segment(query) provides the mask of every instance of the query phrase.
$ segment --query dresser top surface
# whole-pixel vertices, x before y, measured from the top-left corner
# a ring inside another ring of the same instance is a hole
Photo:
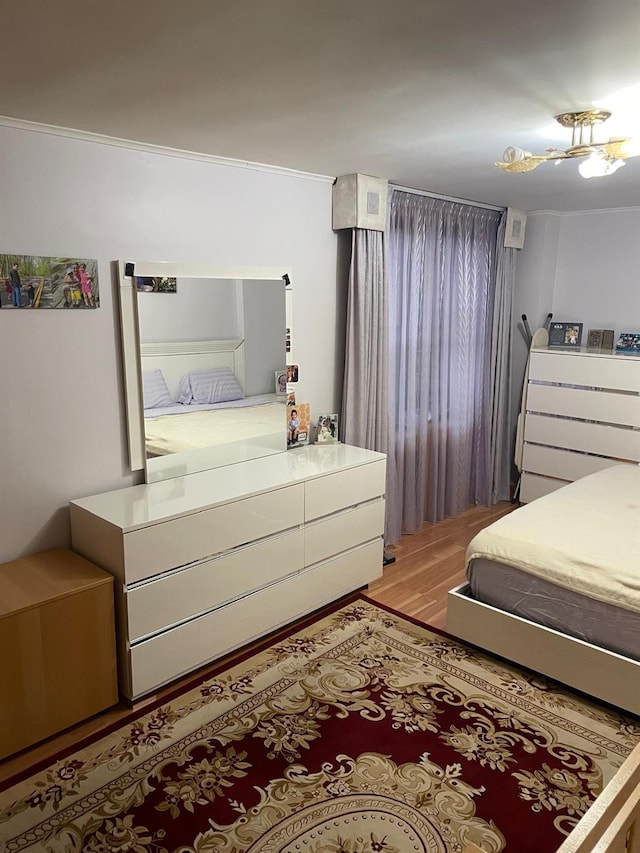
[[[375,462],[385,460],[385,454],[337,443],[298,448],[279,454],[158,482],[131,487],[71,501],[71,505],[96,515],[126,532],[215,506]]]

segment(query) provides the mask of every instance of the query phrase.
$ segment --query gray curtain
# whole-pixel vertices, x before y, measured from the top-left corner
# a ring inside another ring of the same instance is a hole
[[[510,499],[510,493],[513,446],[513,438],[510,431],[512,335],[512,309],[516,270],[516,249],[503,247],[506,228],[506,210],[502,215],[497,234],[496,249],[497,258],[491,344],[491,413],[490,462],[492,474],[491,503]]]
[[[383,232],[355,228],[352,233],[352,247],[348,294],[345,366],[341,434],[345,443],[386,453],[388,445],[388,349]]]
[[[424,522],[457,515],[470,504],[489,504],[492,495],[491,446],[492,375],[491,368],[492,321],[496,266],[496,241],[500,212],[394,190],[391,197],[388,243],[389,316],[389,395],[390,423],[387,498],[387,542],[394,543],[402,533],[416,532]]]

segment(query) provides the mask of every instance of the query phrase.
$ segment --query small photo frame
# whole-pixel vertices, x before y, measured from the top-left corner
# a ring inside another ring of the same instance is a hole
[[[618,353],[636,355],[640,355],[640,332],[621,332],[616,343],[616,352]]]
[[[549,329],[549,347],[575,349],[580,348],[581,344],[583,323],[573,322],[552,322]]]
[[[612,351],[614,344],[614,331],[607,329],[590,329],[587,338],[587,348],[596,351]]]
[[[338,414],[332,413],[319,415],[316,426],[316,442],[320,444],[338,443]]]
[[[304,403],[286,408],[287,438],[287,449],[302,446],[308,444],[309,440],[310,416],[310,404]]]
[[[275,392],[277,396],[286,396],[287,390],[287,374],[286,370],[276,370],[275,373]]]

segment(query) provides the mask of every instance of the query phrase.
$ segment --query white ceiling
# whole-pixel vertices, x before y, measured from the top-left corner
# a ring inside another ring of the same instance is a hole
[[[357,172],[388,178],[397,184],[475,200],[527,209],[580,210],[640,206],[640,157],[631,160],[613,176],[586,180],[578,176],[576,161],[544,165],[525,175],[504,174],[492,165],[509,143],[538,153],[552,145],[567,147],[570,133],[552,122],[556,113],[598,105],[614,110],[603,136],[640,134],[640,2],[633,0],[539,0],[534,4],[515,0],[54,0],[1,0],[0,113],[9,117],[333,176]]]

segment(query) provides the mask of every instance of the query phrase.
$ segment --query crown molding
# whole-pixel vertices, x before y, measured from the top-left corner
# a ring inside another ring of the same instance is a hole
[[[602,209],[596,209],[573,211],[539,210],[530,211],[526,212],[528,216],[545,215],[561,217],[574,216],[598,215],[603,214],[627,212],[636,212],[640,211],[640,205],[633,207],[610,208]]]
[[[332,184],[336,177],[317,174],[266,164],[224,157],[124,139],[80,130],[35,122],[0,115],[0,126],[78,140],[91,143],[132,150],[144,153],[202,162],[216,165],[262,172]]]

